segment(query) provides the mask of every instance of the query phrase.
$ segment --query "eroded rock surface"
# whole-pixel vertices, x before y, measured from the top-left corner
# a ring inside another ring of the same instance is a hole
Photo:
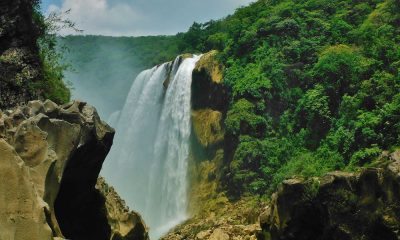
[[[124,239],[129,240],[144,239],[148,239],[148,231],[147,227],[138,213],[129,210],[129,209],[126,205],[124,200],[122,200],[113,187],[108,185],[103,178],[99,178],[97,182],[96,187],[105,198],[106,199],[105,204],[107,211],[107,218],[112,232],[111,236],[111,240],[115,240]]]
[[[334,240],[338,239],[345,240],[400,240],[400,162],[397,157],[400,152],[395,152],[391,156],[387,165],[380,168],[367,168],[358,173],[333,172],[321,178],[306,181],[299,179],[286,180],[281,186],[278,192],[273,195],[271,204],[266,208],[261,216],[261,224],[264,234],[259,238],[267,240],[294,239],[298,240],[315,239]]]
[[[135,231],[139,225],[143,226],[140,216],[127,212],[126,219],[119,217],[114,217],[118,211],[127,211],[122,205],[118,205],[118,201],[112,201],[109,193],[102,188],[96,189],[96,182],[104,160],[112,144],[114,134],[114,130],[101,121],[95,109],[85,103],[77,101],[61,106],[49,101],[44,102],[34,101],[27,105],[10,110],[0,112],[0,239],[15,240],[37,240],[64,238],[77,240],[90,239],[102,240],[115,239],[147,239],[146,228],[141,232]],[[112,198],[117,198],[117,194],[113,191]]]

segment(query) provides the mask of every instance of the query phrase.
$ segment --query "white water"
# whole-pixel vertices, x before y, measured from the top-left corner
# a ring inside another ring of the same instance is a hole
[[[117,190],[130,208],[141,213],[146,223],[150,228],[150,239],[157,239],[173,227],[187,218],[188,195],[187,174],[189,151],[189,143],[191,131],[191,91],[192,73],[199,56],[182,60],[178,58],[173,62],[166,63],[143,72],[137,77],[132,86],[124,107],[119,115],[116,125],[116,134],[113,147],[104,165],[102,173],[111,185],[115,186]],[[170,76],[169,86],[166,90],[162,84]],[[111,121],[115,122],[116,117]]]

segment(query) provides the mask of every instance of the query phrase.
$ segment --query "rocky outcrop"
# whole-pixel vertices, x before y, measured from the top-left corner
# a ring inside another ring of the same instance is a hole
[[[193,240],[256,240],[261,231],[258,221],[258,217],[263,206],[259,200],[250,198],[244,198],[244,199],[235,203],[231,203],[226,200],[209,200],[211,201],[215,201],[215,208],[212,214],[197,215],[183,224],[177,227],[166,236],[160,239],[165,240],[184,240],[188,239]]]
[[[41,66],[39,55],[39,50],[37,44],[37,40],[40,34],[40,29],[33,19],[33,6],[36,1],[32,0],[4,0],[0,2],[0,94],[0,109],[4,109],[29,100],[38,99],[39,93],[33,91],[31,87],[36,81],[42,77]]]
[[[101,195],[105,197],[105,204],[107,211],[107,216],[108,222],[111,228],[111,240],[117,240],[124,239],[129,240],[144,239],[148,239],[148,230],[140,215],[137,213],[129,210],[129,209],[126,205],[124,200],[122,200],[114,189],[114,188],[108,185],[103,178],[99,178],[96,185],[96,189],[100,191]]]
[[[222,73],[222,67],[217,58],[217,52],[213,51],[202,55],[193,72],[192,89],[192,110],[193,138],[191,146],[191,153],[190,172],[192,189],[191,198],[191,211],[195,216],[200,213],[204,216],[204,209],[210,209],[210,201],[217,199],[225,199],[224,195],[218,191],[220,181],[222,172],[224,156],[224,134],[225,136],[224,122],[226,105],[225,96],[225,88],[223,84]]]
[[[400,163],[399,152],[395,152],[389,158],[389,163],[380,168],[367,168],[358,173],[333,172],[323,177],[306,181],[299,179],[286,180],[281,186],[278,192],[273,195],[271,204],[265,210],[261,217],[261,225],[264,233],[258,239],[271,240],[292,239],[300,240],[304,239],[343,240],[400,240]]]
[[[196,65],[196,67],[193,72],[192,93],[192,109],[196,110],[201,109],[210,108],[218,111],[225,112],[227,108],[228,100],[227,90],[223,83],[223,66],[219,62],[217,58],[218,51],[212,51],[203,55]]]
[[[25,240],[65,238],[77,240],[84,239],[106,240],[111,239],[145,239],[146,234],[142,234],[135,231],[128,231],[140,225],[139,216],[134,215],[128,220],[116,217],[111,217],[119,206],[110,204],[110,197],[107,191],[99,190],[95,187],[102,164],[112,144],[114,134],[114,130],[101,121],[95,109],[85,103],[77,101],[61,106],[49,101],[44,102],[34,101],[25,106],[1,112],[0,113],[0,239],[19,240]],[[115,227],[121,219],[125,222],[120,224],[127,229]],[[135,236],[125,234],[126,232],[135,234]],[[132,223],[128,227],[130,219]]]

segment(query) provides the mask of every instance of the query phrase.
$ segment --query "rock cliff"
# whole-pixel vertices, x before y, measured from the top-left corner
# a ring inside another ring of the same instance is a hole
[[[34,21],[34,16],[33,6],[36,0],[4,0],[0,2],[0,94],[0,109],[4,109],[29,100],[37,99],[40,93],[32,91],[30,86],[42,77],[42,73],[37,42],[41,30]]]
[[[237,202],[230,202],[222,190],[221,185],[223,176],[225,144],[225,128],[224,123],[228,101],[226,89],[223,83],[222,75],[223,67],[218,63],[216,50],[203,55],[197,64],[193,72],[192,91],[192,133],[191,156],[189,167],[190,185],[190,211],[192,218],[178,226],[161,239],[166,240],[175,240],[194,239],[205,240],[254,239],[261,230],[258,219],[261,210],[264,206],[262,202],[255,198],[245,198]]]
[[[334,240],[338,239],[345,240],[400,240],[400,152],[398,151],[381,159],[387,159],[381,167],[375,168],[367,168],[357,173],[333,172],[321,178],[316,178],[311,180],[293,179],[285,181],[273,196],[270,204],[264,211],[260,218],[263,232],[259,240],[275,240],[288,239],[299,240],[313,239]]]
[[[112,144],[114,134],[114,130],[101,121],[95,109],[85,103],[77,101],[61,106],[49,101],[33,101],[24,106],[18,107],[11,110],[0,111],[0,239],[15,240],[28,240],[60,239],[64,238],[77,240],[84,239],[108,240],[133,239],[148,239],[147,230],[139,215],[128,210],[118,196],[101,178],[98,182],[98,176],[105,158]]]
[[[226,199],[225,194],[220,194],[218,190],[222,172],[224,157],[224,136],[225,134],[224,123],[226,104],[226,93],[222,77],[222,67],[218,62],[216,58],[217,52],[213,51],[203,55],[196,65],[193,72],[192,91],[192,132],[191,157],[190,172],[192,189],[190,202],[192,214],[197,215],[201,213],[204,217],[204,209],[207,209],[210,201],[214,199]]]

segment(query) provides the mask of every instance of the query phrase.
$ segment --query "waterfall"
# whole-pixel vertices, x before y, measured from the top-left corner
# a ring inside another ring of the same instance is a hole
[[[179,57],[173,62],[165,63],[140,73],[133,83],[124,107],[120,113],[116,126],[116,134],[113,147],[104,165],[102,173],[106,178],[117,190],[126,201],[129,207],[141,213],[146,223],[150,228],[150,235],[152,239],[157,239],[173,227],[187,218],[188,196],[187,174],[189,153],[189,143],[191,131],[191,92],[192,72],[200,56],[183,59]]]

